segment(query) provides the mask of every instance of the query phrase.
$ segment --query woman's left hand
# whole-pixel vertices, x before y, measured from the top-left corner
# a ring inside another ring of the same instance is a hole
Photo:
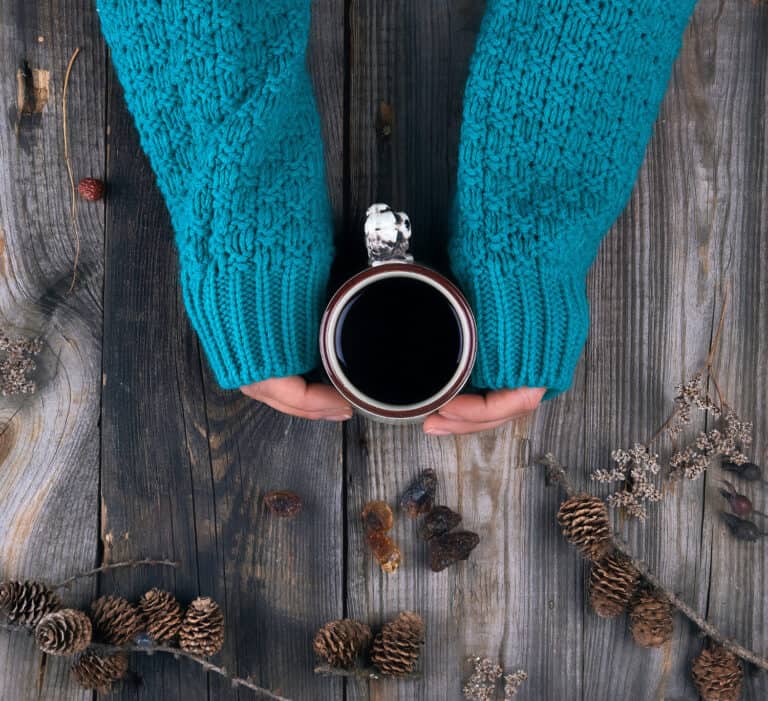
[[[510,421],[531,414],[540,404],[546,389],[522,387],[517,389],[506,389],[493,391],[484,396],[478,395],[460,395],[445,405],[436,413],[429,416],[423,424],[423,431],[430,435],[464,434],[490,430]]]

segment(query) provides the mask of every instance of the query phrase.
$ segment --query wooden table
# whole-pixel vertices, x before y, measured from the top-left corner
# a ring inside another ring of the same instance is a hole
[[[592,331],[571,392],[544,406],[532,420],[471,438],[426,438],[417,427],[379,426],[356,417],[344,426],[289,418],[214,384],[186,318],[177,287],[177,263],[169,220],[109,63],[92,1],[28,0],[0,5],[0,92],[5,117],[0,128],[0,306],[4,323],[46,338],[45,377],[37,394],[23,402],[3,402],[0,442],[0,576],[54,579],[110,561],[161,555],[180,561],[179,569],[136,569],[82,582],[66,596],[76,606],[105,591],[136,597],[152,584],[169,588],[183,598],[211,594],[226,610],[227,641],[220,659],[230,671],[252,676],[292,699],[459,700],[469,654],[489,655],[530,674],[521,700],[696,699],[687,670],[702,641],[682,618],[669,651],[634,647],[624,621],[603,622],[585,607],[586,566],[560,535],[553,519],[559,500],[531,459],[542,450],[553,449],[585,486],[591,469],[610,464],[610,450],[648,437],[669,411],[675,388],[706,358],[727,283],[731,293],[718,368],[724,389],[739,411],[755,420],[754,458],[768,464],[768,240],[768,96],[768,9],[744,0],[702,0],[695,14],[631,202],[605,242],[589,279]],[[361,229],[365,208],[373,201],[387,201],[412,215],[417,258],[441,268],[458,142],[463,84],[484,4],[470,0],[316,0],[310,59],[323,118],[327,165],[339,242],[338,281],[364,264]],[[643,526],[624,526],[631,543],[669,586],[738,640],[768,655],[768,562],[765,545],[734,542],[718,520],[717,471],[668,495]],[[414,475],[427,466],[440,472],[439,501],[459,510],[483,540],[469,562],[437,575],[429,571],[412,523],[400,516],[393,531],[406,560],[397,575],[385,576],[375,568],[362,540],[357,516],[367,499],[394,500]],[[347,682],[313,676],[312,634],[326,620],[350,615],[375,625],[408,608],[423,613],[429,630],[421,681]],[[4,633],[0,635],[0,697],[4,701],[84,699],[61,660],[43,659],[29,639]],[[116,697],[158,701],[251,698],[186,662],[135,656],[136,674]],[[75,47],[82,47],[69,84],[70,151],[75,177],[102,175],[110,185],[106,201],[78,206],[80,247],[76,286],[69,292],[77,246],[69,217],[69,185],[63,158],[61,94],[66,65]],[[279,522],[265,513],[261,497],[275,488],[297,489],[306,499],[306,510],[295,522]],[[752,675],[742,698],[766,699],[767,676]],[[749,494],[766,510],[768,491],[752,487]]]

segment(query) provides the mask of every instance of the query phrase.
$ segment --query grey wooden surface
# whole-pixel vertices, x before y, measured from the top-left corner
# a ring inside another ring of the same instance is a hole
[[[584,485],[590,469],[608,464],[610,450],[646,438],[665,416],[676,385],[700,364],[708,352],[725,285],[730,285],[731,300],[719,367],[724,389],[742,413],[755,419],[754,458],[768,464],[766,387],[768,383],[768,158],[768,9],[743,0],[700,0],[630,204],[604,243],[588,283],[593,314],[590,338],[571,391],[546,405],[531,419],[471,438],[427,438],[415,427],[387,427],[356,418],[343,427],[290,418],[215,386],[183,312],[169,221],[112,72],[93,6],[89,0],[0,1],[0,91],[5,117],[0,130],[0,311],[3,325],[45,334],[44,381],[34,398],[0,405],[0,575],[57,578],[107,560],[158,555],[180,560],[179,570],[134,570],[81,584],[68,598],[81,606],[99,591],[135,596],[151,585],[166,586],[184,598],[209,593],[226,608],[228,635],[221,663],[297,699],[458,700],[468,654],[488,655],[531,675],[519,698],[539,701],[696,699],[686,668],[702,643],[682,618],[667,650],[648,651],[633,646],[623,621],[602,622],[584,606],[586,567],[560,537],[553,520],[559,496],[545,487],[531,456],[550,448],[573,467]],[[333,277],[340,280],[363,264],[359,230],[364,209],[374,200],[389,201],[412,214],[418,258],[443,269],[448,204],[455,171],[463,85],[484,4],[470,0],[315,0],[310,60],[322,116],[339,254]],[[768,566],[764,545],[734,544],[718,522],[715,473],[668,496],[645,527],[625,526],[626,537],[669,585],[743,643],[768,655]],[[411,521],[398,518],[394,534],[404,550],[404,565],[394,577],[376,571],[356,525],[362,503],[375,497],[393,501],[411,478],[428,465],[440,472],[440,501],[459,510],[483,540],[469,563],[437,575],[429,572]],[[404,608],[422,612],[429,631],[421,681],[345,682],[312,676],[312,632],[325,620],[349,614],[377,625]],[[0,635],[0,700],[82,700],[90,697],[70,684],[65,663],[41,658],[28,639]],[[134,674],[115,698],[163,701],[249,698],[186,663],[157,657],[133,659]],[[75,256],[61,130],[61,98],[66,62],[76,46],[83,47],[69,86],[71,152],[75,176],[105,176],[111,189],[104,203],[79,206],[81,252],[77,285],[67,294]],[[260,497],[273,488],[295,488],[307,497],[303,517],[285,524],[265,517]],[[742,698],[754,701],[768,696],[766,675],[749,675]],[[19,82],[22,98],[38,95],[45,104],[18,105]],[[766,508],[767,493],[753,488],[754,500]]]

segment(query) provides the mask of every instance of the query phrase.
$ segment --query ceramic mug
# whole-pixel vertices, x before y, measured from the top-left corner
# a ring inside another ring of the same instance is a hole
[[[347,280],[331,298],[321,319],[319,342],[323,366],[331,382],[346,399],[363,414],[375,420],[392,423],[417,423],[454,398],[468,382],[474,365],[477,349],[477,335],[475,319],[467,300],[453,283],[431,268],[415,263],[408,251],[411,234],[410,220],[405,213],[392,211],[388,205],[374,204],[368,209],[365,230],[369,267]]]

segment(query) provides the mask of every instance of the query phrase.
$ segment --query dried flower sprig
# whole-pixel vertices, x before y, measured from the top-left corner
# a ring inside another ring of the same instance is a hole
[[[492,701],[495,697],[498,681],[504,673],[503,667],[491,660],[477,656],[467,659],[473,666],[473,672],[463,688],[463,697],[469,701]],[[504,675],[504,700],[508,701],[516,695],[522,684],[529,678],[525,670],[518,670],[513,673]]]
[[[611,456],[617,466],[610,470],[600,469],[593,472],[591,476],[593,480],[600,482],[608,482],[621,481],[625,485],[623,489],[609,496],[606,501],[612,507],[624,507],[629,514],[642,520],[646,520],[647,512],[644,502],[655,502],[661,500],[661,492],[651,481],[651,477],[656,475],[660,472],[659,455],[651,453],[647,446],[638,443],[630,450],[616,449]]]
[[[523,670],[517,670],[515,673],[504,675],[504,697],[505,701],[513,698],[518,692],[523,683],[528,679],[528,674]]]
[[[698,434],[693,443],[672,455],[669,461],[670,469],[670,478],[674,480],[684,477],[692,480],[698,478],[716,458],[723,458],[732,463],[739,465],[748,462],[748,457],[741,451],[741,447],[751,445],[753,424],[742,419],[732,410],[728,408],[722,416],[719,427]]]
[[[694,624],[712,640],[741,659],[745,660],[762,669],[768,671],[768,660],[755,652],[726,637],[711,623],[661,582],[650,570],[646,563],[635,558],[628,545],[614,533],[610,538],[610,544],[613,550],[624,556],[646,584],[665,595],[671,605]],[[570,497],[576,496],[578,492],[565,469],[552,454],[548,453],[536,461],[545,467],[548,486],[557,485]]]
[[[4,396],[12,396],[35,393],[37,386],[31,375],[37,367],[34,358],[43,350],[43,341],[38,338],[29,338],[22,336],[11,337],[4,333],[0,332],[0,393]]]
[[[503,668],[498,664],[487,658],[482,658],[477,656],[469,659],[473,666],[473,672],[463,688],[464,698],[470,701],[490,701],[494,698],[497,682],[501,677],[503,673]]]
[[[668,480],[696,479],[717,459],[736,466],[746,464],[749,459],[742,449],[751,444],[753,425],[740,417],[725,399],[715,374],[713,366],[724,326],[728,294],[726,290],[717,329],[706,362],[688,381],[676,386],[673,411],[663,424],[646,443],[637,443],[630,450],[618,449],[611,454],[617,465],[610,469],[596,469],[591,476],[592,480],[603,483],[620,482],[623,486],[606,498],[607,504],[614,508],[620,508],[629,516],[644,521],[648,515],[647,504],[660,501],[662,497],[659,474],[661,469],[659,455],[651,450],[651,446],[659,439],[665,436],[671,439],[673,446],[692,421],[694,412],[703,413],[717,422],[715,427],[698,433],[688,444],[674,451],[668,458]],[[705,386],[705,379],[715,387],[716,398],[711,396]]]

